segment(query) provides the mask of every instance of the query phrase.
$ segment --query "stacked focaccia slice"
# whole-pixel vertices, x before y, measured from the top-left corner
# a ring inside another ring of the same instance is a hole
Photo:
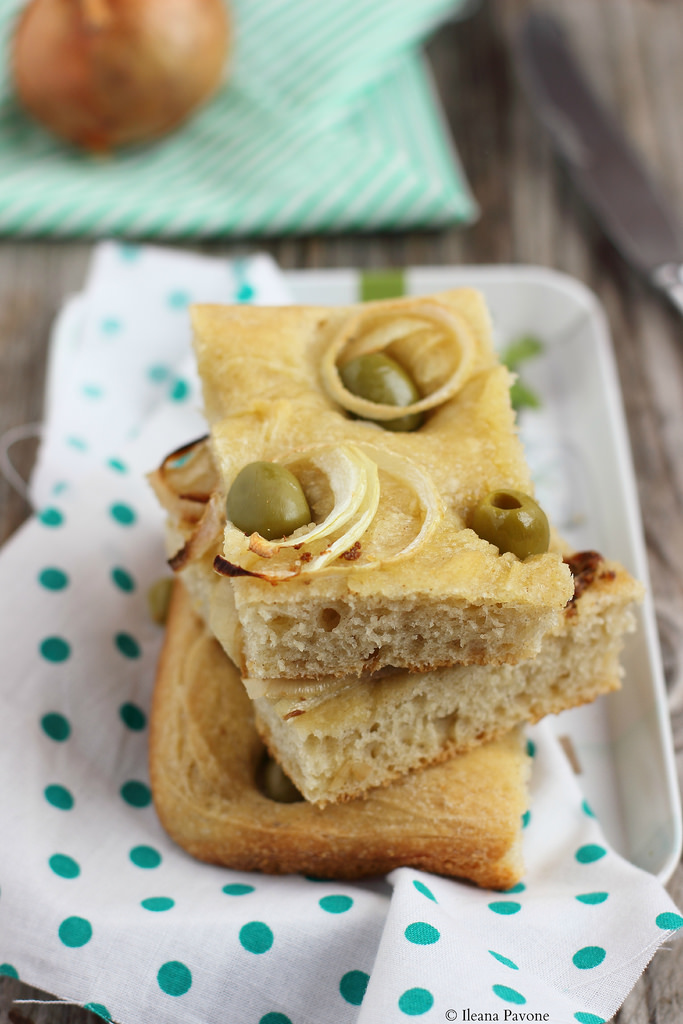
[[[194,610],[181,583],[176,583],[154,695],[150,742],[151,782],[158,814],[169,835],[190,854],[202,860],[242,870],[258,870],[276,874],[301,872],[327,878],[359,878],[383,873],[407,864],[427,871],[467,878],[486,888],[508,888],[518,882],[523,870],[520,819],[527,807],[528,758],[520,729],[449,761],[407,775],[389,785],[368,792],[366,798],[319,807],[306,801],[284,803],[271,799],[262,783],[265,750],[254,723],[254,708],[231,661]]]
[[[475,506],[491,491],[531,493],[531,483],[509,405],[510,376],[494,357],[488,320],[480,295],[469,290],[340,310],[203,307],[194,310],[195,342],[211,435],[166,459],[151,481],[168,514],[169,557],[206,629],[223,647],[222,677],[241,675],[247,710],[259,735],[308,802],[296,811],[280,809],[272,814],[326,814],[350,827],[342,802],[363,830],[374,813],[389,824],[397,860],[381,861],[358,853],[336,866],[306,831],[296,831],[299,861],[279,825],[258,820],[270,853],[247,863],[234,849],[235,821],[223,810],[210,820],[232,837],[226,849],[215,837],[204,846],[178,827],[180,805],[194,800],[180,786],[179,741],[152,744],[153,786],[162,821],[188,850],[230,865],[359,875],[404,862],[469,877],[481,884],[506,886],[521,868],[519,834],[526,768],[517,726],[590,699],[619,685],[618,652],[639,587],[621,567],[594,557],[566,561],[557,547],[521,558],[478,536],[469,526]],[[259,461],[286,466],[299,481],[309,503],[311,520],[283,540],[240,529],[226,517],[226,500],[241,469]],[[408,433],[381,426],[397,410],[346,393],[338,368],[361,353],[384,350],[409,370],[420,397],[406,409],[422,421]],[[410,823],[394,814],[412,786],[426,787],[448,811],[442,825],[453,837],[450,857],[419,855],[416,847],[396,842],[397,831],[435,837],[428,820]],[[183,604],[172,616],[158,689],[155,736],[169,736],[166,709],[186,690],[177,680],[193,675],[183,651],[181,623],[191,618]],[[485,850],[487,834],[497,854],[485,856],[486,870],[456,858],[466,832]],[[203,791],[230,789],[233,769],[219,770],[215,760],[184,774],[212,780]],[[457,813],[468,785],[484,826],[462,825]],[[496,766],[485,785],[481,773],[484,763]],[[214,642],[210,676],[218,672]],[[320,871],[310,864],[309,854],[320,858]],[[451,785],[458,801],[445,799]]]

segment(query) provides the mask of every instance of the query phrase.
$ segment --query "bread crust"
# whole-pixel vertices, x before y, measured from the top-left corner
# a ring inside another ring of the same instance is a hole
[[[320,809],[306,802],[282,804],[270,800],[258,788],[257,775],[265,751],[253,723],[252,708],[237,671],[193,610],[183,586],[176,582],[153,698],[150,727],[150,778],[157,813],[169,836],[195,858],[235,869],[280,874],[299,872],[327,878],[357,878],[379,874],[407,865],[435,873],[465,878],[483,887],[504,889],[518,882],[523,872],[520,816],[527,810],[529,761],[521,733],[515,731],[472,752],[408,776],[361,799]]]

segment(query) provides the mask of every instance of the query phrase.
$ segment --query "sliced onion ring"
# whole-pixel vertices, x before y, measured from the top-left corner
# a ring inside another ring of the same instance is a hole
[[[362,418],[380,421],[396,419],[397,406],[373,402],[353,394],[344,387],[337,365],[338,358],[366,321],[373,326],[365,335],[354,342],[354,354],[359,355],[380,350],[409,333],[420,328],[426,322],[440,327],[453,346],[458,350],[457,366],[443,385],[420,400],[400,408],[401,415],[410,415],[436,407],[454,396],[469,378],[475,360],[475,342],[467,325],[458,315],[434,303],[423,303],[405,310],[397,310],[380,313],[362,309],[346,321],[324,354],[321,363],[321,376],[329,396],[344,408]]]
[[[326,518],[307,533],[281,540],[269,541],[259,537],[259,555],[267,547],[273,554],[283,547],[296,547],[302,543],[309,544],[314,540],[327,536],[343,526],[359,509],[364,502],[368,488],[372,491],[370,500],[374,506],[373,516],[379,501],[379,488],[376,465],[372,463],[356,444],[342,444],[335,446],[323,446],[293,453],[281,461],[283,465],[290,466],[308,457],[327,476],[335,495],[335,505]]]
[[[424,512],[424,520],[416,536],[403,548],[391,555],[377,558],[379,563],[386,564],[407,557],[428,540],[443,517],[443,504],[431,477],[412,461],[396,454],[365,443],[362,448],[377,464],[380,469],[408,484],[416,496]]]
[[[223,555],[217,556],[213,565],[216,571],[225,575],[251,575],[274,582],[318,571],[353,546],[367,529],[376,513],[380,495],[377,464],[355,444],[343,444],[336,446],[326,445],[291,453],[281,464],[290,465],[307,458],[327,476],[335,499],[332,510],[325,519],[308,530],[298,530],[290,537],[270,542],[256,533],[248,537],[230,523],[227,524],[224,539]],[[302,549],[302,553],[294,562],[285,566],[271,565],[263,571],[247,568],[240,564],[249,552],[265,559],[272,559],[281,550],[287,548]],[[338,537],[315,554],[309,549],[312,543],[323,541],[342,530]]]
[[[192,457],[203,452],[207,447],[208,436],[204,436],[185,445],[166,456],[159,468],[148,475],[148,479],[160,503],[176,522],[196,522],[202,517],[206,504],[209,500],[216,483],[215,473],[211,473],[202,483],[201,487],[190,492],[180,490],[173,479],[174,461]]]
[[[180,570],[191,561],[196,561],[202,558],[212,546],[217,546],[224,523],[223,501],[220,493],[217,489],[212,495],[195,530],[187,541],[168,561],[170,568],[175,572]]]
[[[204,434],[192,441],[188,442],[169,453],[162,461],[161,466],[164,470],[175,468],[173,463],[185,459],[189,456],[194,455],[209,438],[209,434]]]
[[[259,543],[254,545],[252,540],[232,527],[224,549],[224,555],[218,555],[214,561],[214,571],[227,576],[253,576],[273,583],[303,575],[310,575],[325,568],[327,572],[348,572],[353,563],[342,565],[329,565],[359,540],[375,516],[379,502],[379,478],[376,470],[380,469],[404,482],[415,494],[424,513],[422,525],[411,541],[398,551],[385,557],[378,555],[362,566],[366,569],[408,557],[429,539],[443,515],[442,502],[429,475],[410,460],[368,444],[362,446],[345,445],[336,450],[350,449],[356,457],[360,454],[364,459],[364,469],[371,465],[362,504],[348,503],[342,515],[333,510],[324,522],[309,532],[281,541],[268,542],[259,537]],[[282,546],[297,547],[308,542],[313,533],[320,539],[344,526],[351,520],[351,525],[328,546],[308,560],[300,559],[292,566],[269,566],[263,570],[247,568],[240,564],[246,552],[247,542],[249,550],[266,558],[273,557]],[[234,532],[239,535],[241,547],[233,552]],[[291,456],[287,461],[293,464],[309,451]],[[273,550],[268,554],[259,549],[261,544],[270,544]],[[356,510],[349,513],[351,506]]]

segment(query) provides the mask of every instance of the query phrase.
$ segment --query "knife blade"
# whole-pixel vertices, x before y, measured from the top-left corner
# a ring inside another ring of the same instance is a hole
[[[533,11],[524,19],[517,38],[517,53],[520,77],[530,100],[576,185],[613,244],[628,261],[683,312],[683,230],[679,219],[646,169],[614,118],[597,98],[573,54],[560,24],[553,16]]]

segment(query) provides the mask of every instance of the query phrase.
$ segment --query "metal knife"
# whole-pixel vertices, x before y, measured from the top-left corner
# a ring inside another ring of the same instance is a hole
[[[612,242],[624,257],[683,312],[683,229],[675,213],[660,192],[614,119],[596,97],[571,52],[560,24],[548,14],[534,12],[527,16],[521,27],[517,41],[517,52],[520,74],[529,97],[580,191]]]

